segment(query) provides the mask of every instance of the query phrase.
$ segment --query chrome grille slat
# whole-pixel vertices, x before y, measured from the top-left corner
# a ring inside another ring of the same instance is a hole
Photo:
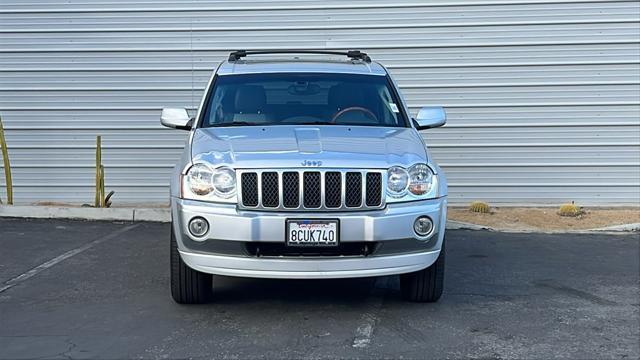
[[[301,208],[303,203],[304,183],[303,179],[302,172],[298,172],[299,188],[298,186],[299,191],[298,198],[298,205],[297,209],[299,209]]]
[[[321,173],[320,176],[320,207],[322,208],[326,208],[325,200],[326,194],[326,183],[325,185],[326,179],[326,173]]]
[[[376,169],[275,169],[237,169],[237,176],[239,180],[238,203],[239,208],[244,209],[272,211],[341,211],[372,210],[384,208],[385,204],[384,197],[385,179],[386,170]]]
[[[345,206],[346,194],[346,186],[343,185],[346,184],[346,172],[341,172],[341,206]]]
[[[365,200],[364,202],[364,197],[366,189],[366,185],[365,181],[366,173],[358,173],[357,175],[359,179],[359,189],[360,193],[359,200],[359,207],[364,206]]]
[[[257,187],[258,191],[258,206],[262,206],[260,205],[263,204],[262,193],[260,184],[262,183],[262,174],[260,171],[258,174],[257,172],[258,179],[258,183]]]
[[[284,203],[284,197],[283,190],[284,192],[282,176],[281,174],[278,174],[278,186],[279,196],[278,203],[279,205],[283,205]]]

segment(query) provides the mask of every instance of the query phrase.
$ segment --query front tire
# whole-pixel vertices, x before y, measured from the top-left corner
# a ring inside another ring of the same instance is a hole
[[[178,251],[177,244],[172,223],[170,253],[170,262],[171,294],[175,302],[182,304],[200,304],[209,302],[212,297],[212,275],[193,270],[184,263]]]
[[[441,250],[436,262],[427,268],[416,272],[400,275],[400,284],[402,296],[405,300],[417,302],[435,302],[439,300],[443,292],[445,260],[445,243],[443,239]]]

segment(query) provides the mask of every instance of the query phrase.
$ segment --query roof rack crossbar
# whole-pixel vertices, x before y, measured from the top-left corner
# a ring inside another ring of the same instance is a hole
[[[319,50],[266,50],[262,51],[258,50],[254,51],[249,50],[236,50],[238,51],[231,52],[227,61],[234,62],[240,59],[249,55],[268,54],[320,54],[341,55],[346,56],[350,58],[364,61],[370,63],[371,59],[367,54],[358,50],[341,51]]]

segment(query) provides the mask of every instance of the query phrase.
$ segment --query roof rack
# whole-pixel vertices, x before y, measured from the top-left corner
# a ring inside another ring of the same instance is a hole
[[[361,60],[370,63],[371,59],[367,54],[358,50],[340,51],[311,50],[270,50],[266,51],[236,50],[238,51],[231,52],[227,61],[234,62],[240,59],[249,55],[266,54],[319,54],[342,55],[346,56],[352,59]]]

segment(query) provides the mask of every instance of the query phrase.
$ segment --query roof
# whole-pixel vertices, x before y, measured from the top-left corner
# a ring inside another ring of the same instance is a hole
[[[246,60],[226,61],[221,64],[217,72],[218,75],[244,74],[259,73],[287,73],[296,72],[319,73],[344,73],[355,74],[386,75],[387,73],[384,67],[380,64],[376,62],[367,62],[359,60],[341,60],[319,59],[303,59],[295,57],[280,59],[268,59],[260,60],[256,59]]]

